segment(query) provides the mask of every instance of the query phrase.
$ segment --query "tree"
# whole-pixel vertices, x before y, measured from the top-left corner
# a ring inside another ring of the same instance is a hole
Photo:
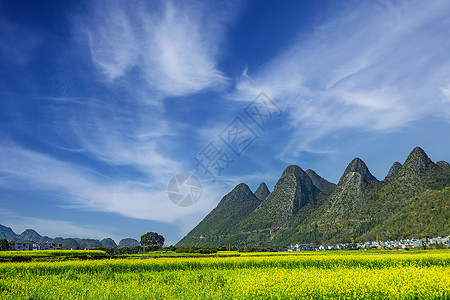
[[[147,232],[147,233],[141,236],[141,240],[140,242],[142,246],[147,246],[154,247],[158,249],[160,249],[163,245],[165,240],[163,236],[155,232]]]
[[[9,244],[7,240],[5,239],[0,239],[0,251],[5,251],[9,249]]]

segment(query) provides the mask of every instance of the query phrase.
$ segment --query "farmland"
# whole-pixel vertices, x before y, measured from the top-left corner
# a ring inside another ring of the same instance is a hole
[[[41,251],[6,251],[0,252],[0,262],[6,262],[29,261],[50,261],[59,260],[61,261],[79,259],[97,259],[106,258],[107,256],[104,251],[92,250],[88,251],[80,250],[66,251],[68,250],[43,250]]]
[[[414,253],[403,251],[365,253],[361,252],[317,252],[295,253],[223,253],[240,255],[236,257],[179,257],[175,258],[163,257],[152,259],[131,258],[87,260],[8,262],[0,263],[0,299],[244,299],[291,299],[295,298],[314,299],[446,299],[450,298],[450,251],[425,251]]]

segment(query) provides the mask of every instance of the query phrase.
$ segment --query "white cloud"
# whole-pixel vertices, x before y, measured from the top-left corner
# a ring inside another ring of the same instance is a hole
[[[171,135],[170,131],[164,127],[164,122],[150,122],[146,123],[149,129],[145,130],[140,126],[129,126],[110,120],[93,115],[91,121],[96,123],[93,127],[91,123],[78,122],[74,122],[72,127],[76,136],[79,140],[82,148],[97,159],[105,162],[110,165],[129,166],[137,169],[151,179],[156,181],[158,177],[173,174],[182,168],[182,164],[165,153],[164,140],[165,134]],[[138,114],[135,119],[139,118]]]
[[[117,3],[112,2],[111,5],[102,5],[102,9],[105,16],[104,22],[94,30],[86,30],[88,40],[93,62],[111,79],[121,76],[136,64],[136,61],[139,55],[139,49],[137,45],[139,37],[135,35],[126,15],[124,11],[117,7]]]
[[[220,193],[217,186],[204,186],[201,200],[191,207],[183,208],[175,206],[168,198],[166,188],[171,176],[163,175],[151,182],[130,181],[116,180],[104,177],[87,168],[80,167],[70,163],[62,162],[48,156],[10,144],[0,146],[0,173],[9,175],[0,178],[0,186],[12,188],[26,188],[30,190],[39,190],[56,191],[64,195],[64,202],[60,203],[60,207],[86,209],[92,211],[111,212],[132,218],[157,221],[168,223],[178,223],[182,217],[192,215],[202,215],[215,205],[214,201]]]
[[[295,40],[290,47],[267,63],[259,72],[253,73],[249,69],[245,77],[238,82],[236,93],[229,97],[234,100],[248,100],[250,95],[263,91],[273,98],[287,113],[291,128],[295,130],[281,158],[288,161],[303,151],[328,151],[323,145],[317,149],[315,142],[339,132],[350,130],[378,132],[400,128],[407,126],[412,122],[426,117],[448,115],[449,109],[444,109],[440,93],[446,99],[447,88],[440,89],[450,74],[450,41],[447,37],[450,23],[447,17],[450,10],[449,2],[438,1],[431,4],[418,1],[402,1],[396,2],[385,1],[377,3],[360,3],[344,9],[325,22],[308,36]]]
[[[200,91],[204,89],[221,86],[228,80],[216,67],[216,59],[220,53],[219,46],[223,37],[226,24],[232,19],[231,8],[213,10],[205,4],[196,3],[192,1],[182,2],[160,1],[150,2],[136,2],[130,3],[115,1],[107,2],[97,2],[91,6],[91,12],[89,17],[79,17],[75,23],[77,32],[81,34],[87,42],[93,63],[101,70],[108,80],[116,80],[130,74],[134,76],[142,76],[150,88],[159,92],[166,96],[173,96],[184,95]]]
[[[43,117],[45,122],[51,124],[44,134],[33,132],[34,137],[43,141],[54,148],[66,151],[78,152],[103,163],[114,166],[126,166],[136,169],[151,180],[155,180],[162,175],[173,174],[182,168],[182,164],[170,157],[168,139],[176,135],[171,125],[162,115],[161,111],[157,106],[135,103],[127,99],[111,102],[94,98],[48,98],[42,98],[41,106],[45,108],[46,113]]]
[[[442,100],[445,102],[450,103],[450,83],[448,86],[444,87],[441,88]]]
[[[221,192],[217,186],[204,186],[202,199],[194,206],[187,208],[177,207],[169,201],[166,188],[171,177],[178,173],[188,171],[184,164],[176,159],[171,138],[177,134],[165,115],[161,104],[146,97],[185,95],[224,84],[226,79],[216,68],[216,60],[220,53],[220,45],[226,23],[231,22],[234,3],[225,9],[212,10],[206,3],[133,2],[127,3],[117,1],[105,2],[100,1],[90,5],[90,14],[73,18],[76,37],[87,46],[90,58],[108,83],[117,84],[126,88],[111,90],[111,94],[92,97],[38,97],[44,114],[35,120],[49,125],[44,130],[24,129],[35,138],[58,153],[69,152],[75,153],[77,164],[70,159],[58,158],[27,149],[12,143],[0,145],[0,186],[46,191],[55,191],[64,196],[60,207],[115,213],[132,218],[174,223],[187,216],[193,218],[204,215],[215,205],[215,200]],[[116,90],[120,90],[120,99],[116,98]],[[83,162],[92,167],[83,167]],[[154,90],[161,95],[155,96]]]

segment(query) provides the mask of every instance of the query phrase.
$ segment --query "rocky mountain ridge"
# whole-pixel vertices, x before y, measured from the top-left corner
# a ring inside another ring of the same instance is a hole
[[[364,239],[395,239],[413,236],[442,236],[450,234],[450,165],[446,162],[433,163],[421,147],[415,147],[402,165],[399,161],[394,163],[383,181],[377,180],[363,161],[359,158],[353,159],[346,168],[337,185],[329,182],[311,170],[304,171],[297,165],[288,166],[270,194],[266,185],[262,183],[254,195],[243,182],[237,186],[246,186],[244,198],[237,193],[237,187],[222,199],[217,207],[196,227],[177,244],[177,246],[218,246],[230,244],[240,247],[270,247],[281,248],[293,243],[330,243]],[[226,199],[231,198],[247,208],[241,211]],[[204,220],[216,220],[212,222]]]
[[[10,241],[28,240],[37,243],[41,243],[50,242],[64,245],[63,248],[72,249],[87,249],[97,247],[118,247],[118,246],[114,240],[110,238],[106,238],[101,240],[93,239],[67,238],[58,237],[54,238],[51,238],[47,236],[42,236],[33,229],[27,229],[20,234],[16,234],[11,228],[0,224],[0,239],[6,239]],[[139,243],[137,240],[130,238],[124,238],[119,243],[119,247],[139,245]]]

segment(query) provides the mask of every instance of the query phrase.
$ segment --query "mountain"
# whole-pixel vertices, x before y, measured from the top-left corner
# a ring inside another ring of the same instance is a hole
[[[321,222],[337,222],[343,219],[355,219],[362,213],[367,204],[369,190],[380,182],[372,175],[364,162],[359,158],[355,158],[347,167],[340,179],[337,186],[329,197],[326,207],[326,212],[321,218]]]
[[[255,192],[254,195],[259,199],[262,201],[264,201],[266,198],[270,193],[270,192],[267,186],[263,181]]]
[[[27,229],[20,235],[22,240],[29,240],[42,243],[43,242],[51,242],[54,240],[46,236],[42,236],[34,230],[32,229]]]
[[[336,186],[336,184],[330,182],[321,177],[314,171],[310,169],[309,169],[305,171],[307,175],[311,178],[313,184],[323,192],[328,195],[330,195],[334,190]]]
[[[388,182],[394,178],[397,174],[400,169],[401,169],[402,165],[402,164],[398,162],[394,162],[390,169],[389,169],[388,173],[383,181],[386,182]]]
[[[103,247],[110,248],[117,247],[117,243],[116,245],[115,241],[110,238],[104,238],[106,239],[102,239],[100,242]]]
[[[181,240],[178,244],[182,246],[197,245],[214,245],[229,237],[233,230],[239,222],[245,218],[261,204],[262,200],[253,194],[249,187],[245,183],[240,183],[228,194],[222,198],[217,207],[210,212],[186,237]],[[264,194],[264,185],[259,191],[260,196]]]
[[[333,184],[327,181],[315,173],[309,172],[309,174],[302,170],[299,166],[291,165],[286,168],[281,177],[276,184],[273,191],[260,206],[245,219],[240,222],[236,235],[241,240],[233,242],[240,246],[244,246],[269,247],[279,244],[295,235],[295,228],[309,217],[316,209],[322,205],[333,189]],[[245,238],[244,243],[240,242]]]
[[[0,239],[7,239],[8,241],[29,240],[37,242],[43,242],[52,241],[52,239],[48,237],[47,236],[43,237],[36,232],[36,231],[32,229],[28,229],[19,235],[15,233],[14,232],[11,228],[1,225],[0,226]]]
[[[42,237],[42,236],[35,231],[36,230],[30,229],[26,229],[21,235],[24,240],[29,240],[39,242]]]
[[[248,231],[282,227],[288,221],[295,216],[299,215],[309,209],[317,206],[319,202],[325,198],[325,194],[317,187],[313,183],[310,177],[299,166],[291,165],[283,172],[273,191],[259,207],[249,215],[247,219],[242,221],[240,226],[244,231]],[[273,240],[273,235],[269,238]]]
[[[53,242],[56,244],[61,244],[63,249],[82,249],[79,244],[78,241],[72,238],[66,238],[58,237],[53,240]]]
[[[421,187],[427,180],[427,173],[432,171],[435,167],[435,165],[427,155],[421,147],[416,147],[409,155],[403,165],[399,170],[393,181],[402,186],[414,190]]]
[[[363,238],[382,239],[402,238],[412,236],[423,237],[438,233],[437,235],[448,235],[450,202],[448,195],[448,187],[450,187],[450,166],[445,162],[433,163],[422,148],[416,147],[408,156],[404,164],[389,182],[372,191],[371,198],[380,203],[372,212],[372,226],[365,231]]]
[[[59,237],[54,239],[47,236],[41,236],[39,233],[32,229],[27,229],[19,235],[15,234],[11,228],[1,225],[0,226],[0,239],[6,239],[9,241],[27,240],[32,241],[36,243],[53,242],[53,243],[62,244],[64,249],[88,249],[96,247],[117,247],[115,241],[110,238],[106,238],[101,241],[94,239],[65,238]],[[131,239],[133,244],[135,240]]]
[[[246,195],[233,192],[223,198],[217,207],[195,228],[176,245],[179,246],[208,246],[231,245],[241,247],[261,247],[283,248],[293,243],[301,243],[330,244],[339,242],[398,239],[409,237],[445,236],[450,234],[450,165],[443,161],[434,164],[421,147],[415,147],[403,163],[395,162],[384,179],[380,181],[372,175],[369,169],[362,159],[356,157],[347,166],[337,185],[327,181],[311,170],[303,171],[300,167],[293,165],[286,168],[270,194],[266,185],[262,183],[254,195],[248,188]],[[242,212],[233,204],[245,202],[247,198],[253,196],[261,202],[254,208],[250,205]],[[226,207],[222,201],[231,194],[234,200]]]
[[[122,239],[119,243],[118,247],[135,246],[140,245],[140,243],[136,240],[132,238],[124,238],[126,239]]]
[[[20,240],[21,238],[19,235],[15,234],[11,228],[6,226],[0,225],[0,239],[6,239],[9,241],[13,241]]]
[[[95,239],[82,239],[78,242],[79,244],[81,249],[89,249],[97,247],[101,247],[103,246],[101,242],[99,240]]]
[[[352,238],[358,241],[398,239],[409,237],[423,237],[424,231],[417,228],[427,226],[442,235],[450,234],[447,230],[448,222],[440,222],[448,213],[450,199],[440,203],[441,195],[446,195],[444,188],[450,186],[450,169],[446,163],[434,164],[422,148],[416,147],[409,154],[403,165],[399,163],[394,163],[384,181],[380,182],[376,180],[362,161],[358,159],[353,160],[346,169],[335,190],[322,207],[315,211],[308,224],[303,224],[303,232],[308,233],[307,226],[312,227],[314,234],[302,235],[302,240],[319,243],[349,242]],[[435,201],[432,206],[440,209],[428,210],[429,205],[418,206],[417,203],[426,201]],[[425,193],[428,190],[437,190],[434,198]],[[405,231],[405,226],[413,228]],[[410,223],[416,224],[412,227]]]
[[[385,240],[389,239],[393,240],[408,237],[427,237],[446,236],[450,234],[450,187],[448,186],[441,190],[432,190],[428,189],[406,200],[404,205],[395,213],[390,215],[376,226],[372,227],[359,238],[362,240],[372,240],[377,239]]]
[[[317,181],[321,182],[326,191],[322,191],[319,187],[315,186],[310,176],[299,167],[294,165],[286,168],[271,194],[265,185],[260,186],[254,195],[247,185],[241,183],[231,192],[223,198],[218,205],[206,218],[176,245],[179,246],[212,246],[229,243],[238,246],[264,246],[270,243],[281,232],[293,222],[304,219],[312,211],[324,201],[329,194],[327,190],[329,183],[317,175]],[[255,196],[256,193],[261,194],[262,190],[268,196],[259,198]]]

